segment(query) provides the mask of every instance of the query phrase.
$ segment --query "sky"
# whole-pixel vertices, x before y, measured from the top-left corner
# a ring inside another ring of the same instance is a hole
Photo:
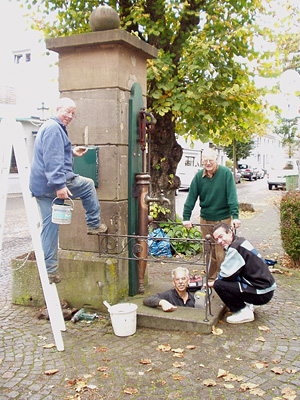
[[[20,3],[15,0],[0,0],[0,41],[1,63],[0,86],[17,88],[17,107],[18,117],[41,116],[41,111],[37,110],[44,102],[46,106],[52,105],[59,96],[57,83],[58,71],[57,67],[53,66],[57,61],[57,55],[53,52],[50,57],[45,55],[46,48],[42,33],[31,29],[29,23],[28,17],[23,17],[26,10],[20,9]],[[14,57],[12,51],[30,49],[32,57],[32,62],[16,66],[13,61]]]

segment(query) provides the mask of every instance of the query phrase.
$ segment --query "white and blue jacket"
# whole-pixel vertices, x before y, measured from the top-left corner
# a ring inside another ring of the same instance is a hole
[[[242,237],[238,237],[234,235],[232,244],[225,250],[225,258],[220,267],[220,272],[218,275],[218,279],[238,282],[241,292],[247,292],[257,294],[263,294],[272,291],[277,287],[274,279],[267,266],[261,256],[248,240]]]

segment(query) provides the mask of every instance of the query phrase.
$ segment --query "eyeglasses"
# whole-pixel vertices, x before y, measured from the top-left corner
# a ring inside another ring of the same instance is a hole
[[[208,159],[210,160],[206,159],[204,161],[203,159],[203,164],[207,164],[209,161],[209,163],[213,163],[217,161],[216,160]]]
[[[183,281],[184,282],[188,279],[185,277],[181,277],[183,278],[176,278],[175,281],[178,282]]]

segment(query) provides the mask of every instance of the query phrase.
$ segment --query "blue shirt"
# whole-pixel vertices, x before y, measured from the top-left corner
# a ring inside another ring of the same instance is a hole
[[[65,125],[56,117],[52,117],[42,125],[36,137],[34,147],[34,151],[31,169],[29,188],[34,196],[39,196],[59,190],[66,186],[66,181],[77,175],[73,171],[73,156],[72,147]]]

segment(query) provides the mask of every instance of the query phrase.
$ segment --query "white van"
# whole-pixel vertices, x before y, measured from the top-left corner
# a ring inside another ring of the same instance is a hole
[[[268,171],[268,177],[267,181],[269,189],[270,190],[272,190],[273,186],[276,188],[281,187],[286,187],[286,176],[295,176],[299,174],[298,165],[298,164],[297,160],[293,159],[287,159],[272,168]]]
[[[190,149],[183,149],[183,154],[181,159],[177,167],[176,175],[181,179],[180,189],[189,189],[192,180],[197,172],[201,169],[200,165],[201,161],[201,151]]]

